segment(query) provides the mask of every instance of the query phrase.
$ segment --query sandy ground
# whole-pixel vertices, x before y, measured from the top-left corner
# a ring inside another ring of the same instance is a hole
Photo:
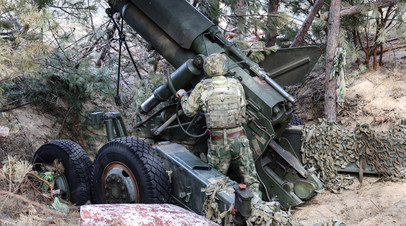
[[[383,182],[377,177],[364,177],[362,185],[356,179],[351,189],[345,191],[341,194],[336,194],[326,191],[318,195],[303,205],[292,210],[293,217],[303,224],[310,225],[320,222],[324,222],[332,220],[337,220],[345,223],[348,225],[406,225],[406,216],[403,209],[406,207],[406,184],[399,182]]]
[[[405,80],[406,70],[394,69],[396,70],[390,70],[383,68],[377,71],[371,72],[358,78],[352,78],[347,91],[347,100],[350,111],[343,112],[340,116],[338,122],[347,127],[354,127],[355,123],[363,122],[373,125],[376,130],[385,130],[389,129],[391,125],[400,123],[400,120],[406,118],[406,82]]]

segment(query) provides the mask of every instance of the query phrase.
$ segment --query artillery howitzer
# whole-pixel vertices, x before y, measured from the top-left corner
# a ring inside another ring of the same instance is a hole
[[[245,90],[247,102],[247,122],[244,126],[252,149],[264,199],[268,201],[277,196],[282,208],[297,206],[317,194],[322,188],[321,183],[311,171],[305,169],[297,158],[298,140],[289,140],[298,130],[291,128],[286,130],[293,116],[295,99],[280,87],[303,81],[305,76],[313,67],[320,55],[320,50],[316,47],[281,49],[268,56],[259,65],[253,62],[235,46],[224,38],[216,26],[187,2],[183,0],[160,1],[156,0],[143,1],[135,0],[112,1],[108,14],[120,13],[122,18],[139,34],[177,70],[168,77],[167,83],[159,87],[139,108],[136,133],[145,140],[129,137],[119,113],[94,113],[92,117],[95,123],[106,123],[109,142],[100,149],[91,168],[91,161],[78,145],[70,141],[56,141],[45,144],[35,153],[34,162],[39,171],[39,163],[50,163],[59,158],[65,168],[58,185],[65,197],[79,205],[83,204],[89,199],[94,203],[160,203],[172,201],[181,206],[198,213],[202,212],[204,197],[203,189],[213,182],[221,180],[227,176],[238,182],[231,167],[228,175],[223,175],[209,166],[204,160],[207,147],[205,136],[189,136],[184,132],[199,134],[205,131],[205,118],[198,114],[192,120],[179,113],[174,95],[175,90],[182,89],[191,90],[204,76],[202,65],[205,57],[212,53],[223,52],[228,56],[230,73],[240,80]],[[232,191],[217,193],[221,208],[225,209],[234,203],[234,195]],[[153,149],[147,142],[157,144]],[[165,101],[164,106],[158,104]],[[236,184],[230,180],[230,185]]]

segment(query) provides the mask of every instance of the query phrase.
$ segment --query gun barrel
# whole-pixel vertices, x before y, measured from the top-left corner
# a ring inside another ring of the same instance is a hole
[[[120,12],[124,20],[140,35],[148,42],[152,45],[157,52],[158,52],[166,59],[176,68],[182,65],[187,60],[192,58],[197,54],[192,51],[183,48],[162,29],[155,23],[141,10],[131,2],[124,0],[110,0],[109,3],[113,10],[117,12]]]
[[[168,83],[172,83],[175,90],[177,90],[185,87],[194,79],[198,76],[202,74],[200,69],[202,68],[202,64],[203,60],[201,55],[197,55],[194,59],[190,59],[180,66],[176,71],[172,73],[168,79]],[[161,102],[169,99],[173,94],[170,88],[170,84],[164,84],[157,88],[151,96],[142,104],[140,108],[141,112],[146,113],[150,111]]]
[[[186,1],[173,1],[151,0],[147,1],[135,0],[109,0],[109,4],[114,11],[120,12],[124,20],[149,43],[167,60],[176,68],[180,67],[185,61],[194,57],[197,53],[190,48],[194,40],[214,24]]]

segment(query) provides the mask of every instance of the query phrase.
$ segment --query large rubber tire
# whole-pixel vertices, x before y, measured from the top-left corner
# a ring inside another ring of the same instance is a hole
[[[154,204],[167,203],[170,201],[171,187],[168,175],[163,167],[163,163],[157,151],[140,139],[132,137],[123,137],[111,141],[102,147],[96,156],[94,161],[92,175],[92,203],[143,203]]]
[[[33,165],[34,170],[41,171],[41,165],[45,164],[52,165],[55,159],[58,159],[64,165],[64,175],[68,184],[70,197],[69,201],[78,206],[86,203],[90,198],[90,183],[92,163],[86,152],[79,145],[72,141],[68,140],[56,140],[42,145],[36,152],[34,156]]]

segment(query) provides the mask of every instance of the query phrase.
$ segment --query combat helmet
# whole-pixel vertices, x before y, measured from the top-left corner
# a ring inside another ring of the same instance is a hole
[[[220,53],[216,53],[209,55],[205,60],[204,64],[204,68],[207,75],[209,77],[217,76],[226,74],[228,69],[227,63],[227,59],[225,55]]]

